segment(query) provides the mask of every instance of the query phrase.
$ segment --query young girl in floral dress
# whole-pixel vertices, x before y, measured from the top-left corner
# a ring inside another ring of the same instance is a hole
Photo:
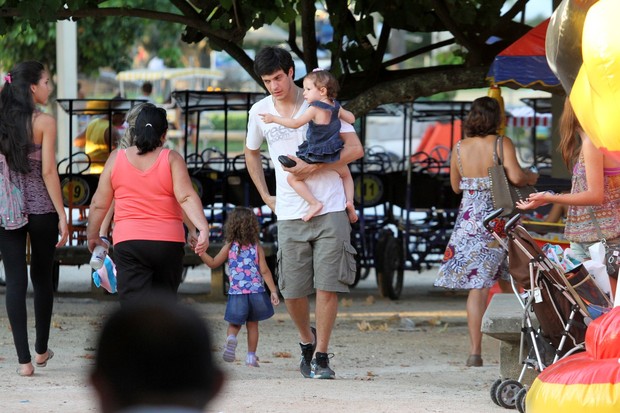
[[[237,343],[237,337],[242,325],[246,323],[248,347],[246,366],[259,367],[258,360],[256,353],[259,336],[258,323],[273,316],[274,312],[273,305],[279,305],[279,299],[271,271],[267,265],[264,251],[259,241],[259,227],[257,218],[251,209],[243,207],[236,207],[229,215],[224,228],[225,244],[214,258],[205,253],[200,256],[203,262],[211,268],[217,268],[227,261],[229,270],[229,279],[230,285],[225,315],[225,319],[229,324],[223,358],[225,362],[234,362]],[[266,293],[265,284],[269,287],[270,294]]]

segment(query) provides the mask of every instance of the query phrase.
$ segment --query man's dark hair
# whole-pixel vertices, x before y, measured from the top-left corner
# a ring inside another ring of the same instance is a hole
[[[213,360],[209,332],[205,322],[197,312],[169,297],[164,295],[122,307],[107,319],[99,337],[94,370],[92,374],[94,382],[104,382],[112,392],[117,409],[147,404],[152,405],[183,406],[202,410],[218,391],[221,385],[222,373]]]
[[[270,75],[281,69],[286,74],[288,74],[290,68],[293,68],[293,78],[295,74],[295,71],[293,59],[290,53],[286,50],[282,48],[273,46],[267,46],[260,50],[255,57],[254,68],[255,73],[259,76]]]

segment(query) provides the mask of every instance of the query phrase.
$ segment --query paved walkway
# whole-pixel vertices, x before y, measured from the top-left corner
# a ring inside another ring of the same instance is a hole
[[[487,413],[504,410],[491,403],[488,393],[490,384],[498,377],[499,368],[497,339],[484,339],[485,367],[476,370],[463,367],[467,352],[465,296],[432,287],[436,272],[434,268],[423,272],[406,272],[404,289],[400,299],[393,301],[380,297],[373,272],[348,295],[342,295],[336,330],[332,338],[333,364],[338,379],[329,383],[301,378],[297,369],[298,337],[284,306],[279,306],[273,319],[265,322],[261,329],[261,369],[249,369],[241,362],[225,363],[227,386],[207,411],[228,413],[249,412],[302,413],[316,411],[317,401],[325,411],[386,412],[434,412],[473,411]],[[97,334],[107,313],[119,305],[115,296],[91,291],[90,268],[61,267],[59,290],[56,297],[50,344],[57,355],[46,369],[36,369],[35,378],[25,379],[14,374],[16,362],[10,330],[5,310],[0,314],[0,412],[45,412],[50,413],[97,412],[96,401],[88,383]],[[202,266],[189,271],[180,293],[182,300],[193,304],[207,320],[214,335],[214,352],[220,353],[220,342],[227,329],[223,318],[224,300],[209,300],[210,271]],[[31,294],[28,300],[30,331],[34,335]],[[4,287],[0,287],[0,308],[5,306]],[[240,351],[244,349],[244,334]]]

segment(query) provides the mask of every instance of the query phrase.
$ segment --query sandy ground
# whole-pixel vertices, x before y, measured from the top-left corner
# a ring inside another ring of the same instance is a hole
[[[446,293],[431,286],[436,270],[432,269],[423,273],[406,272],[403,294],[398,302],[380,298],[373,273],[350,293],[342,296],[340,310],[330,349],[334,354],[330,364],[336,372],[336,380],[303,379],[298,370],[299,350],[297,333],[282,304],[276,310],[276,316],[261,324],[259,348],[260,368],[245,367],[246,335],[242,329],[235,363],[222,363],[227,379],[222,394],[207,407],[207,412],[471,412],[483,413],[504,411],[490,400],[489,387],[499,375],[499,341],[485,336],[483,344],[484,368],[468,368],[464,366],[468,345],[465,312],[465,295]],[[34,378],[21,378],[15,372],[17,363],[4,304],[4,287],[0,287],[0,406],[0,412],[97,412],[97,400],[86,379],[93,358],[95,337],[107,313],[118,305],[114,297],[90,293],[88,268],[62,267],[59,291],[56,300],[50,344],[56,355],[46,368],[37,369]],[[182,287],[182,299],[192,304],[209,322],[216,345],[213,350],[219,360],[226,329],[223,319],[225,303],[208,298],[210,274],[206,268],[192,269]],[[35,328],[31,320],[31,344]],[[29,296],[30,313],[33,299]]]

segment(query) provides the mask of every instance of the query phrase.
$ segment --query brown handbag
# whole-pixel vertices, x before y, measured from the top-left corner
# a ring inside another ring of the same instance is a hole
[[[527,198],[532,193],[537,192],[533,186],[529,185],[518,187],[512,184],[508,179],[502,162],[503,152],[502,136],[497,136],[494,148],[494,166],[488,168],[488,172],[491,182],[491,188],[493,205],[494,209],[502,208],[503,212],[499,215],[503,217],[514,215],[517,211],[516,202]]]

